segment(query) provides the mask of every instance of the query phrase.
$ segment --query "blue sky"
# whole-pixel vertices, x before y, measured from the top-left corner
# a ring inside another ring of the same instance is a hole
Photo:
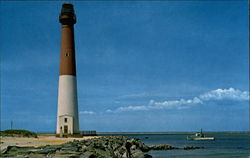
[[[212,131],[249,131],[249,85],[248,6],[247,1],[226,1],[161,1],[157,2],[147,1],[115,1],[77,2],[73,1],[77,18],[75,30],[79,114],[81,130],[96,130],[100,132],[126,132],[145,131],[149,132],[158,131],[196,131],[202,129]],[[58,20],[58,16],[63,2],[1,2],[0,14],[1,86],[1,129],[10,128],[10,121],[14,121],[14,128],[19,128],[42,132],[49,131],[54,133],[56,126],[56,120],[59,70],[60,37],[61,26]]]

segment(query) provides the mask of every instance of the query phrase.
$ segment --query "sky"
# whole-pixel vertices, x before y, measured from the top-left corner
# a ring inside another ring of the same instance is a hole
[[[205,131],[249,131],[249,39],[248,4],[247,0],[237,1],[184,1],[81,1],[71,1],[74,5],[77,21],[75,25],[75,38],[79,113],[81,130],[95,130],[99,132],[162,132],[185,131],[197,131],[201,128]],[[25,129],[37,132],[55,132],[56,126],[59,68],[61,25],[58,18],[63,1],[50,1],[42,2],[0,1],[0,21],[1,83],[1,130],[9,129],[12,120],[14,129]]]

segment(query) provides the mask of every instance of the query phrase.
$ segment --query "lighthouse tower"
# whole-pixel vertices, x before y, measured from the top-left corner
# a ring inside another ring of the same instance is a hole
[[[62,6],[61,13],[59,17],[59,20],[62,25],[61,47],[60,58],[60,74],[59,79],[58,100],[57,123],[57,127],[56,134],[75,134],[79,133],[79,125],[78,110],[77,91],[76,68],[75,56],[74,31],[74,25],[76,22],[76,17],[75,17],[73,5],[65,2]]]

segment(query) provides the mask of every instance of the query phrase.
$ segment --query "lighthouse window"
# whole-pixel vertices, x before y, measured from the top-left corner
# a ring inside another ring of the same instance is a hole
[[[65,117],[64,122],[67,123],[67,118],[66,119]]]
[[[65,52],[65,56],[69,56],[69,55],[68,51],[66,54]]]

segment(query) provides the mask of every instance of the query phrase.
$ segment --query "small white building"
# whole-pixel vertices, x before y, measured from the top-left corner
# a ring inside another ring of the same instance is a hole
[[[60,134],[73,134],[73,118],[74,120],[73,116],[69,115],[63,115],[59,116],[59,122],[60,130]]]

